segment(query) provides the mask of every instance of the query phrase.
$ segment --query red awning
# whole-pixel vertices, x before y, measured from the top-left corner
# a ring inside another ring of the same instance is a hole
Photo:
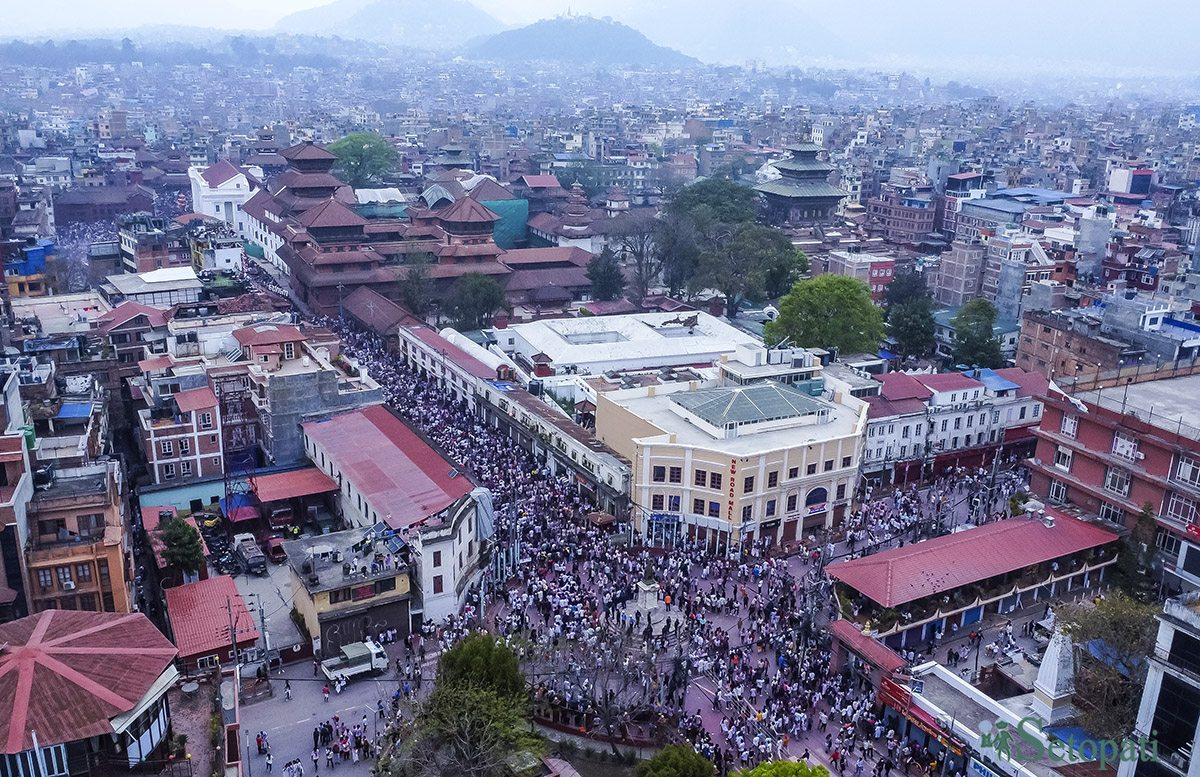
[[[257,519],[260,514],[257,508],[248,506],[244,506],[235,508],[227,515],[228,519],[234,523],[247,521]]]
[[[259,500],[264,503],[339,490],[337,484],[325,473],[318,469],[310,467],[304,469],[287,472],[269,474],[255,479],[255,489]]]
[[[888,647],[876,640],[866,635],[850,621],[843,619],[834,622],[831,626],[832,634],[854,652],[868,662],[889,674],[905,666],[906,661]]]

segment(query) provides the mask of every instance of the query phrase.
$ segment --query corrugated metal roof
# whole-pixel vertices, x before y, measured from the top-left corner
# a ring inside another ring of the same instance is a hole
[[[259,632],[232,577],[225,575],[166,589],[167,606],[172,629],[180,656],[186,659],[219,653],[226,654],[231,647],[230,625],[232,620],[238,644],[252,643],[258,639]]]
[[[268,474],[255,478],[254,484],[258,498],[263,503],[323,493],[337,490],[338,486],[328,475],[316,468],[310,467],[294,471]]]

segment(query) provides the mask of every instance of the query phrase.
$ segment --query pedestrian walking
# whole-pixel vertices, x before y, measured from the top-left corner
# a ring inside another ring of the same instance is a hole
[[[274,757],[269,751],[266,756],[265,765],[265,769],[267,773],[272,773],[273,767]]]
[[[330,695],[330,689],[327,683],[322,687],[323,701],[326,703],[328,703]]]

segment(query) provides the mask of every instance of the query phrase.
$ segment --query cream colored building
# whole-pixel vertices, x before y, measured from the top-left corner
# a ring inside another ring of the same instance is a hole
[[[855,492],[867,406],[860,399],[825,390],[819,378],[797,387],[770,381],[741,386],[702,387],[697,383],[653,386],[601,393],[597,411],[597,437],[633,462],[632,493],[634,527],[652,545],[673,545],[691,539],[721,549],[746,542],[789,543],[817,529],[828,529],[840,521]]]

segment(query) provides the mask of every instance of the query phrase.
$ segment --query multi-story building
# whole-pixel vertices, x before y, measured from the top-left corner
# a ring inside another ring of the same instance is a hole
[[[877,227],[888,242],[906,244],[918,244],[934,232],[936,208],[929,187],[904,186],[885,184],[879,197],[869,199],[867,203],[868,225]]]
[[[887,287],[895,273],[895,258],[890,256],[865,253],[852,253],[844,251],[832,251],[826,257],[826,273],[852,277],[862,281],[868,285],[872,300],[877,303],[881,302]]]
[[[144,358],[145,350],[151,340],[151,333],[165,331],[170,315],[170,311],[127,300],[100,316],[96,321],[98,331],[104,335],[115,354],[121,377],[132,377],[139,372],[138,362]]]
[[[692,382],[604,392],[600,395],[596,423],[598,437],[632,463],[631,499],[634,506],[632,524],[648,544],[670,547],[687,540],[707,543],[712,548],[730,548],[755,542],[766,545],[795,542],[806,530],[829,530],[840,521],[855,491],[867,406],[862,400],[823,390],[822,380],[812,380],[794,387],[772,381],[743,386],[702,388]]]
[[[1170,575],[1183,544],[1200,535],[1197,507],[1200,503],[1200,426],[1193,425],[1194,399],[1200,389],[1200,376],[1185,376],[1078,392],[1069,398],[1058,392],[1047,393],[1042,421],[1035,433],[1038,439],[1036,457],[1030,460],[1031,476],[1030,487],[1034,494],[1055,504],[1070,504],[1114,523],[1131,526],[1137,514],[1148,505],[1159,526],[1158,546],[1167,558],[1167,571]]]
[[[125,492],[120,462],[106,461],[78,468],[58,470],[41,477],[27,509],[28,539],[24,552],[31,612],[56,609],[128,612],[133,611],[131,562],[126,531]]]
[[[246,219],[242,211],[242,205],[251,198],[261,186],[260,182],[263,176],[262,169],[240,169],[224,159],[203,170],[197,167],[187,169],[191,185],[192,207],[195,213],[218,218],[240,234],[246,234]]]
[[[43,296],[51,292],[47,282],[47,273],[48,265],[52,267],[55,257],[55,246],[52,240],[29,238],[23,241],[0,244],[0,253],[3,257],[4,274],[10,297],[26,296],[31,297]]]
[[[198,272],[209,271],[242,272],[244,262],[243,239],[228,225],[213,223],[194,227],[188,237],[193,259],[193,268]]]
[[[986,248],[982,243],[976,242],[954,241],[950,250],[941,256],[934,293],[935,299],[939,304],[954,308],[958,308],[980,295],[980,288],[986,261]]]
[[[1068,310],[1024,312],[1021,322],[1021,330],[1016,357],[1016,366],[1052,379],[1056,376],[1073,376],[1078,380],[1137,363],[1145,349],[1101,333],[1102,320],[1095,310],[1081,308]]]
[[[137,414],[143,448],[152,482],[157,484],[218,477],[224,473],[219,403],[212,389],[207,385],[180,391],[176,382],[173,393],[164,392],[158,404],[140,409]],[[149,372],[155,372],[154,367],[143,362]],[[167,356],[154,361],[169,360]]]
[[[1154,741],[1154,758],[1121,759],[1116,777],[1195,777],[1200,771],[1200,761],[1194,751],[1195,742],[1200,738],[1200,592],[1192,592],[1167,600],[1160,615],[1155,647],[1149,658],[1143,693],[1134,729],[1125,745],[1140,749],[1139,742]]]
[[[869,406],[862,470],[866,478],[885,484],[918,480],[923,475],[936,474],[950,466],[977,466],[1005,453],[1016,454],[1032,450],[1032,434],[1042,415],[1041,396],[1049,386],[1045,377],[1014,368],[993,371],[985,369],[966,372],[923,375],[891,373],[874,377],[883,384],[880,395],[865,398]]]
[[[756,185],[755,189],[763,195],[767,203],[767,220],[772,223],[800,226],[827,225],[835,219],[839,205],[850,193],[827,182],[835,167],[817,157],[825,151],[822,146],[807,141],[785,146],[792,156],[773,164],[782,177]]]
[[[958,217],[964,202],[983,198],[987,193],[989,181],[981,172],[966,172],[949,175],[944,188],[941,211],[941,223],[934,226],[943,234],[953,236],[958,231]]]
[[[137,213],[117,220],[118,234],[124,271],[128,273],[142,273],[164,268],[191,266],[192,260],[186,227],[162,217],[157,217],[147,213]]]
[[[339,497],[344,522],[353,527],[392,533],[406,546],[412,563],[416,604],[425,618],[437,621],[460,610],[470,589],[481,581],[494,521],[489,490],[475,486],[470,479],[383,405],[335,416],[325,421],[303,423],[305,450],[315,465],[340,484]]]

